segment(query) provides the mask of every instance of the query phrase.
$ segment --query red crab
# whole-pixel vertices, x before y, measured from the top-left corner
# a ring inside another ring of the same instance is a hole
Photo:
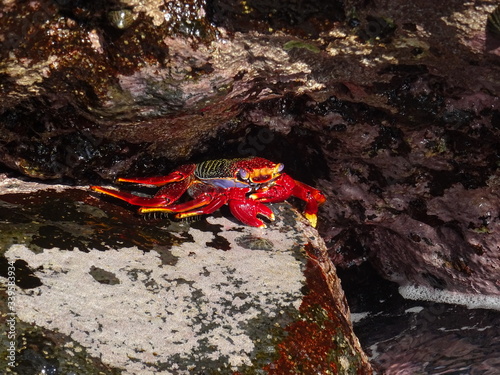
[[[203,214],[210,214],[227,203],[233,215],[245,224],[257,227],[265,227],[264,222],[257,217],[260,215],[274,221],[274,216],[270,208],[262,203],[283,201],[292,196],[298,197],[306,202],[304,216],[316,227],[318,206],[325,201],[325,197],[320,191],[293,179],[282,171],[285,165],[277,163],[258,157],[232,159],[220,159],[205,161],[198,164],[189,164],[181,166],[166,176],[143,178],[119,178],[118,182],[129,182],[147,185],[162,186],[160,190],[152,197],[142,197],[126,192],[95,186],[90,187],[95,191],[115,197],[134,205],[142,206],[138,212],[143,213],[160,211],[170,213],[175,213],[175,218],[183,218]],[[193,199],[183,203],[176,203],[186,191]]]

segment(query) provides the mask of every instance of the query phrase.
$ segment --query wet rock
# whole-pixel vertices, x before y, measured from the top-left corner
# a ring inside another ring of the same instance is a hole
[[[137,158],[163,157],[175,163],[209,150],[207,140],[215,141],[227,123],[234,122],[246,105],[279,96],[290,89],[295,91],[316,85],[307,79],[311,69],[302,60],[319,54],[319,48],[298,48],[301,42],[295,37],[234,32],[215,27],[212,21],[222,4],[207,5],[204,1],[183,2],[177,5],[173,2],[98,2],[91,5],[84,2],[56,2],[44,0],[30,5],[13,2],[5,10],[0,30],[4,47],[0,62],[4,93],[9,98],[0,105],[2,136],[0,142],[3,150],[0,161],[10,167],[32,177],[50,179],[68,176],[79,179],[101,177],[112,178],[118,173],[124,173]],[[315,4],[306,20],[324,17],[319,4]],[[338,4],[331,13],[332,23],[342,15],[342,9]],[[303,14],[294,9],[292,19]],[[286,43],[296,41],[295,48]],[[127,27],[120,27],[125,18]]]
[[[416,306],[407,310],[405,314],[406,323],[396,326],[400,331],[398,335],[387,338],[384,342],[378,342],[372,346],[373,352],[379,353],[373,360],[374,365],[381,373],[391,375],[406,373],[417,373],[456,372],[465,371],[495,374],[498,370],[499,362],[497,354],[500,349],[495,338],[498,334],[498,325],[500,317],[498,312],[483,310],[468,310],[464,307],[439,304],[424,304],[424,306]],[[366,325],[371,324],[367,320]],[[474,325],[469,324],[474,321]]]
[[[323,210],[325,217],[319,223],[337,223],[325,229],[327,243],[331,245],[330,253],[337,264],[347,266],[369,259],[385,277],[405,286],[418,285],[429,289],[413,293],[406,289],[405,296],[415,298],[432,298],[434,289],[458,292],[447,301],[466,303],[465,295],[488,296],[493,298],[492,303],[477,305],[492,307],[499,302],[497,244],[500,233],[498,229],[498,185],[497,156],[498,134],[491,121],[491,112],[473,113],[472,126],[465,126],[455,122],[442,123],[439,127],[416,128],[402,122],[396,127],[388,127],[383,118],[372,120],[375,124],[369,128],[356,124],[347,126],[343,132],[335,132],[336,144],[330,151],[328,164],[334,170],[321,188],[332,195]],[[331,116],[325,116],[318,126],[324,126]],[[435,296],[440,302],[447,299]]]
[[[190,1],[177,5],[173,2],[101,1],[92,3],[42,0],[34,3],[10,2],[2,14],[0,68],[4,99],[0,105],[0,162],[31,177],[46,179],[66,177],[87,181],[100,177],[111,179],[130,170],[154,173],[182,163],[188,159],[240,155],[250,125],[257,123],[275,135],[287,137],[293,127],[308,128],[305,117],[294,118],[285,102],[304,102],[329,107],[329,97],[352,101],[392,115],[395,121],[405,116],[413,124],[437,118],[467,120],[467,108],[458,108],[457,98],[481,92],[485,99],[497,90],[497,68],[483,53],[486,36],[486,17],[494,8],[486,4],[474,7],[462,4],[387,4],[374,10],[361,2],[333,2],[325,8],[324,3],[316,1],[303,5],[254,1],[247,3]],[[365,116],[358,110],[350,121],[362,122]],[[278,113],[262,110],[279,104]],[[315,157],[310,150],[303,158]],[[488,108],[484,99],[479,107]]]
[[[354,328],[377,374],[450,373],[476,372],[490,374],[498,373],[498,353],[500,349],[497,338],[500,319],[500,312],[486,309],[471,309],[451,304],[404,300],[398,292],[398,285],[381,278],[373,267],[366,263],[359,267],[339,271],[351,312]]]
[[[175,2],[103,1],[93,3],[43,0],[29,3],[12,1],[4,4],[0,29],[0,87],[4,99],[0,105],[0,163],[11,169],[35,179],[69,179],[82,183],[114,180],[118,176],[160,175],[185,162],[237,156],[259,155],[286,164],[286,172],[325,191],[329,199],[322,209],[319,230],[326,241],[331,258],[340,266],[358,265],[369,259],[386,278],[402,284],[405,296],[456,300],[468,296],[498,299],[498,181],[500,116],[498,94],[500,88],[498,59],[500,42],[496,30],[497,3],[391,1],[378,4],[360,1],[334,2],[318,11],[324,2],[313,1],[299,11],[294,3],[195,1],[176,6]],[[121,239],[131,229],[145,250],[177,241],[168,231],[151,231],[148,225],[138,225],[122,206],[110,211],[90,209],[84,203],[61,219],[67,224],[41,221],[45,215],[25,209],[19,214],[18,196],[12,196],[0,207],[2,214],[23,228],[21,232],[2,226],[17,241],[5,241],[6,247],[20,241],[34,251],[61,244],[90,252],[103,248],[101,237],[115,238],[114,246],[139,246]],[[118,229],[104,226],[88,235],[77,236],[86,223],[72,223],[76,215],[83,215],[96,229],[99,215],[122,221]],[[250,234],[239,239],[240,245],[261,251],[270,245]],[[25,200],[37,205],[47,199],[46,193],[37,193]],[[229,243],[217,237],[210,242],[223,250]],[[166,263],[176,259],[165,251]]]
[[[199,372],[225,374],[259,372],[273,374],[288,374],[296,371],[371,374],[371,369],[352,331],[349,313],[340,284],[323,242],[316,231],[288,204],[272,205],[277,219],[263,230],[239,225],[225,210],[194,222],[172,222],[167,218],[140,218],[131,207],[112,201],[103,200],[86,190],[65,188],[60,185],[51,190],[41,190],[39,185],[32,185],[30,193],[2,194],[0,200],[16,213],[1,223],[15,225],[18,218],[31,218],[31,222],[18,228],[16,237],[2,231],[3,257],[7,262],[24,261],[27,268],[41,283],[28,287],[21,285],[16,289],[14,314],[19,321],[35,325],[38,329],[63,335],[65,341],[83,347],[90,358],[97,358],[115,371],[130,373],[190,374]],[[76,371],[65,358],[52,351],[40,351],[32,344],[29,351],[16,351],[18,360],[26,367]],[[12,187],[19,182],[10,179]],[[14,272],[24,272],[16,267]]]

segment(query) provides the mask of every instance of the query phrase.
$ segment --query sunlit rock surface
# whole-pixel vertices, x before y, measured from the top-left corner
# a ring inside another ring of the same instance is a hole
[[[80,1],[3,1],[0,26],[0,163],[36,180],[66,179],[81,184],[111,182],[118,176],[160,175],[187,161],[258,155],[284,164],[289,175],[322,189],[329,198],[320,213],[319,229],[333,262],[342,268],[369,262],[385,277],[402,285],[400,292],[407,297],[474,304],[487,308],[498,307],[499,286],[498,167],[500,163],[499,55],[500,41],[498,30],[487,28],[487,18],[498,6],[497,1],[468,2],[458,1],[307,2],[231,1]],[[56,247],[61,241],[79,248],[104,250],[111,240],[113,246],[130,248],[138,245],[127,239],[138,237],[147,251],[174,239],[168,232],[152,233],[147,225],[100,227],[108,242],[88,234],[71,238],[84,227],[75,223],[74,211],[67,212],[64,231],[59,223],[48,222],[33,213],[17,214],[8,202],[2,206],[3,214],[22,228],[21,234],[3,225],[5,247],[21,241],[28,230],[34,249]],[[28,201],[52,211],[44,194],[34,193]],[[124,209],[112,218],[126,217]]]
[[[26,183],[29,192],[12,192],[22,181],[4,178],[2,184],[8,191],[0,196],[2,263],[15,262],[18,281],[15,313],[19,321],[19,341],[26,322],[46,332],[57,332],[67,353],[77,347],[87,355],[72,367],[66,358],[54,352],[46,359],[26,337],[27,344],[18,346],[17,357],[22,366],[77,370],[89,358],[100,363],[99,370],[110,374],[120,370],[124,374],[233,374],[266,373],[270,374],[315,373],[370,374],[371,370],[352,330],[348,310],[340,284],[323,242],[302,217],[287,204],[273,205],[277,219],[264,230],[239,225],[226,211],[192,223],[172,223],[168,219],[140,218],[127,206],[120,206],[114,201],[105,201],[83,189],[67,189],[57,184],[51,189],[39,190],[42,185]]]
[[[285,163],[288,174],[322,189],[329,198],[323,209],[319,228],[336,263],[347,265],[371,259],[385,276],[405,286],[416,285],[465,293],[499,296],[497,251],[498,231],[499,99],[498,36],[486,28],[487,18],[497,4],[491,0],[480,4],[387,2],[374,9],[358,1],[328,4],[312,0],[305,11],[293,3],[273,7],[265,2],[242,3],[191,1],[179,3],[167,1],[75,2],[42,0],[37,2],[8,1],[2,13],[0,67],[4,99],[0,105],[0,161],[8,167],[36,179],[68,178],[95,185],[101,178],[111,182],[118,176],[162,175],[181,163],[217,158],[257,155]]]

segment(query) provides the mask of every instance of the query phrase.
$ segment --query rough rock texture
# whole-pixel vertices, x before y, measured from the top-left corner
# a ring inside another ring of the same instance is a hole
[[[475,294],[500,295],[499,283],[500,267],[498,261],[499,219],[498,192],[499,184],[496,158],[487,159],[495,154],[496,132],[490,123],[482,123],[482,130],[491,134],[485,138],[481,135],[468,137],[466,142],[482,142],[481,146],[464,151],[459,158],[445,125],[439,138],[427,130],[406,130],[404,134],[392,126],[385,130],[389,135],[387,141],[393,142],[394,146],[383,146],[379,151],[363,150],[363,144],[357,145],[352,144],[351,132],[362,131],[360,125],[355,125],[337,136],[337,142],[344,143],[346,152],[336,160],[332,160],[331,186],[333,190],[333,201],[328,213],[335,221],[345,224],[330,231],[327,240],[332,246],[331,253],[338,263],[349,264],[368,257],[385,276],[401,284],[410,282],[435,288]],[[364,135],[368,142],[376,142],[381,133]],[[483,167],[469,163],[475,157]],[[400,146],[408,149],[402,152],[394,150]],[[348,230],[341,228],[350,223]]]
[[[216,2],[211,9],[202,1],[177,3],[173,1],[129,2],[57,2],[47,0],[33,3],[11,2],[2,15],[2,26],[0,30],[4,45],[0,71],[3,77],[2,90],[9,98],[0,105],[3,114],[1,144],[4,151],[1,160],[10,167],[39,178],[54,178],[65,176],[81,178],[88,174],[95,178],[96,173],[109,178],[130,168],[130,163],[139,157],[166,157],[171,163],[208,151],[209,142],[213,143],[242,110],[245,105],[280,96],[287,92],[300,92],[325,85],[310,79],[311,68],[299,57],[314,58],[319,50],[295,43],[297,38],[280,33],[267,35],[247,30],[243,33],[215,27],[209,22],[221,15],[212,13],[225,6]],[[137,19],[125,28],[117,30],[108,15],[118,9]],[[237,130],[243,131],[244,126],[237,126]],[[233,11],[239,12],[240,3]],[[297,15],[301,9],[292,9]]]
[[[258,155],[286,164],[288,174],[322,189],[329,198],[322,210],[319,227],[335,264],[348,267],[369,259],[382,275],[407,287],[422,286],[428,299],[434,290],[491,297],[493,306],[500,296],[499,223],[499,151],[500,32],[486,20],[498,5],[496,1],[347,1],[343,2],[213,1],[96,1],[4,1],[0,20],[0,89],[4,98],[0,104],[0,160],[6,167],[36,179],[70,179],[79,183],[113,180],[117,175],[161,175],[180,163],[223,157]]]
[[[494,10],[494,3],[385,2],[374,7],[356,2],[324,8],[316,1],[306,9],[292,5],[270,7],[264,3],[189,2],[177,6],[175,2],[42,2],[6,2],[2,16],[1,34],[4,46],[1,63],[3,100],[1,104],[0,160],[8,166],[38,179],[70,177],[83,181],[127,175],[161,174],[184,160],[259,154],[287,164],[288,172],[308,182],[321,179],[320,185],[330,198],[325,207],[321,232],[325,235],[335,260],[372,258],[386,276],[401,283],[413,283],[468,293],[499,294],[497,249],[498,227],[498,88],[498,36],[486,30],[487,15]]]
[[[220,214],[190,224],[170,222],[167,218],[146,220],[114,202],[105,202],[85,190],[57,188],[39,190],[43,185],[21,183],[30,193],[9,193],[0,195],[0,210],[3,216],[1,236],[2,240],[1,273],[5,278],[8,262],[14,262],[19,286],[15,298],[15,316],[20,320],[19,332],[25,323],[35,324],[50,343],[57,331],[59,346],[65,348],[67,353],[85,351],[73,362],[53,350],[45,357],[40,344],[27,333],[20,333],[17,348],[18,374],[30,366],[39,371],[79,371],[90,361],[99,361],[99,366],[84,373],[161,374],[246,374],[263,373],[272,374],[315,373],[371,374],[370,366],[353,333],[348,308],[334,267],[328,257],[323,241],[301,216],[287,204],[273,205],[277,220],[264,229],[245,227]],[[4,178],[2,185],[6,190],[16,190],[20,181]]]

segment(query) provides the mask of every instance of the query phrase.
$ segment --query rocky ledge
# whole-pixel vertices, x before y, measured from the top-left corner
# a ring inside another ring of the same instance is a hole
[[[2,276],[7,277],[8,264],[14,265],[18,287],[15,291],[14,305],[4,306],[1,321],[15,315],[17,335],[15,355],[19,373],[37,373],[43,371],[95,374],[256,374],[324,373],[371,374],[370,366],[352,331],[348,307],[333,265],[328,257],[324,243],[315,230],[287,203],[272,205],[277,220],[264,229],[242,226],[224,211],[195,222],[173,222],[166,218],[140,218],[127,206],[104,200],[86,190],[65,187],[60,185],[47,186],[3,178],[4,194],[0,196],[0,210],[2,214]],[[3,372],[15,370],[4,365]],[[15,193],[21,185],[25,191]]]

